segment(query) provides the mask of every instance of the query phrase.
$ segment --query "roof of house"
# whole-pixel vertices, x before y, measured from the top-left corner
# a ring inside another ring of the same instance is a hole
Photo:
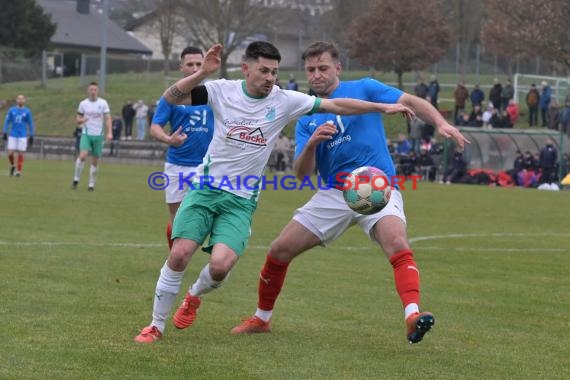
[[[76,9],[77,1],[69,0],[37,0],[39,5],[41,6],[46,14],[50,14],[52,22],[57,23],[57,29],[50,42],[57,47],[84,48],[92,49],[101,47],[103,17],[96,8],[92,6],[89,14],[80,14]],[[107,45],[109,53],[136,54],[151,55],[152,51],[110,19],[107,19]]]

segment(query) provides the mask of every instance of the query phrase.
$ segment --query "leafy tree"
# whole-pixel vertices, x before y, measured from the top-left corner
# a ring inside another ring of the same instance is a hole
[[[0,0],[0,46],[18,49],[22,50],[27,57],[37,57],[49,46],[50,40],[56,30],[56,25],[51,22],[51,17],[44,13],[43,9],[33,0]]]
[[[346,41],[350,56],[358,59],[361,63],[376,69],[387,71],[394,71],[398,77],[398,86],[402,89],[402,75],[406,72],[423,69],[439,60],[446,52],[450,44],[450,28],[444,15],[441,0],[426,0],[419,4],[414,0],[373,0],[367,13],[356,18],[348,27]]]
[[[511,0],[507,3],[499,0],[483,0],[487,17],[481,32],[481,38],[486,48],[497,55],[504,56],[521,55],[546,57],[562,64],[570,71],[570,33],[568,27],[570,16],[570,0]]]

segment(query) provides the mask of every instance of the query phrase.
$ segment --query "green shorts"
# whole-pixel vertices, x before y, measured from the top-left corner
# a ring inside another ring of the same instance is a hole
[[[84,134],[82,134],[80,141],[80,151],[89,151],[92,157],[101,157],[102,153],[104,140],[103,141],[103,136],[95,136]]]
[[[224,190],[210,189],[201,189],[199,190],[189,190],[178,209],[173,225],[172,238],[183,238],[192,240],[203,246],[205,252],[211,253],[213,246],[218,243],[223,243],[232,249],[238,256],[242,255],[250,238],[252,218],[257,205],[255,201],[237,196]],[[209,241],[207,245],[202,245],[209,234]]]

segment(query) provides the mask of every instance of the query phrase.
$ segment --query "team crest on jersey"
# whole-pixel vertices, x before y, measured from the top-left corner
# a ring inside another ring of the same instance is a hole
[[[276,116],[276,112],[275,107],[271,106],[267,106],[266,108],[266,112],[265,116],[267,120],[272,121],[274,120]]]
[[[267,140],[264,136],[260,128],[253,128],[242,126],[238,126],[230,129],[227,133],[226,138],[233,141],[238,142],[245,145],[246,144],[257,146],[267,146]]]

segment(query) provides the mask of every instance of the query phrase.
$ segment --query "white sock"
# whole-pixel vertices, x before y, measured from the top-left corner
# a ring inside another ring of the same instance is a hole
[[[419,306],[415,303],[411,303],[407,305],[404,310],[404,320],[407,320],[408,317],[413,314],[418,313],[419,313]]]
[[[157,282],[154,299],[153,312],[151,325],[155,326],[162,332],[164,331],[166,319],[175,301],[181,285],[184,273],[171,270],[166,263],[165,263],[161,270],[159,278]]]
[[[91,165],[90,168],[89,185],[87,186],[91,187],[95,187],[96,176],[97,172],[97,166]]]
[[[271,319],[272,315],[272,310],[267,311],[257,308],[255,315],[256,316],[262,320],[266,322],[267,322]]]
[[[84,165],[84,162],[77,158],[75,165],[75,169],[74,180],[75,181],[79,182]]]
[[[221,281],[216,281],[212,279],[210,272],[209,263],[203,267],[198,278],[194,284],[189,288],[189,293],[194,296],[200,296],[204,294],[208,293],[215,289],[220,287],[223,283],[229,276],[229,274]]]

